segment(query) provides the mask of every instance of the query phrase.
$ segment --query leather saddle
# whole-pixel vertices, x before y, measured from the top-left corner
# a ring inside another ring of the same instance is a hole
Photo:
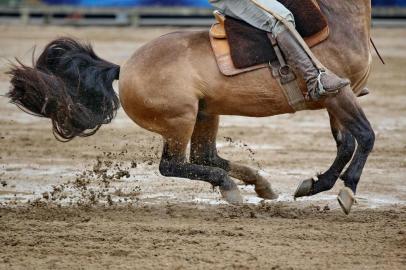
[[[216,19],[216,23],[211,26],[210,33],[210,39],[212,47],[217,63],[222,74],[230,76],[262,68],[269,67],[269,64],[277,59],[276,54],[269,38],[267,32],[255,28],[244,22],[230,17],[226,17],[218,11],[214,11],[214,15]],[[278,0],[283,4],[292,12],[295,18],[296,28],[310,48],[319,44],[328,38],[329,34],[329,28],[326,19],[315,0],[303,0],[299,1],[289,0]]]

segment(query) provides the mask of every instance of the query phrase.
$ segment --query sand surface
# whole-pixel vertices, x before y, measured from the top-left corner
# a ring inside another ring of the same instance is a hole
[[[375,59],[369,85],[371,95],[361,98],[361,103],[376,133],[376,143],[360,182],[357,196],[358,202],[350,216],[345,216],[337,205],[336,196],[342,185],[341,181],[329,192],[293,201],[292,194],[300,181],[328,168],[335,156],[335,143],[330,133],[328,117],[326,111],[304,112],[267,118],[222,117],[218,141],[220,154],[224,157],[263,170],[281,197],[276,201],[262,201],[256,197],[252,187],[240,185],[246,204],[238,207],[227,205],[220,197],[218,190],[214,190],[207,183],[175,178],[165,178],[159,175],[158,165],[162,144],[160,137],[144,130],[132,123],[121,109],[113,124],[105,126],[94,136],[61,143],[54,139],[49,120],[33,117],[22,112],[0,96],[0,269],[188,269],[192,268],[203,269],[403,269],[406,264],[406,47],[404,40],[406,29],[374,29],[373,36],[387,62],[384,67]],[[30,63],[33,46],[37,45],[37,53],[49,40],[62,35],[69,35],[93,42],[97,54],[120,65],[142,44],[162,34],[176,30],[172,28],[112,28],[28,27],[0,25],[0,95],[5,94],[9,87],[8,77],[3,73],[9,69],[9,61],[16,55],[26,63]]]

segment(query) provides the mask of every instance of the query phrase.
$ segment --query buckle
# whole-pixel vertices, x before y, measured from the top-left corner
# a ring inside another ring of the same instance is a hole
[[[287,76],[291,71],[291,70],[290,66],[286,65],[282,66],[279,69],[279,74],[282,76]]]
[[[278,72],[280,76],[281,79],[280,80],[282,85],[284,85],[290,82],[295,80],[296,78],[296,76],[289,65],[284,65],[280,67],[279,66]]]

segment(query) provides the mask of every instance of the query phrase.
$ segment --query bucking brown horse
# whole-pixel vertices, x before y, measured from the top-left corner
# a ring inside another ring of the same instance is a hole
[[[169,33],[146,44],[135,52],[129,60],[121,67],[99,58],[89,45],[83,44],[69,38],[60,38],[49,43],[31,68],[20,63],[10,70],[12,87],[8,94],[12,102],[29,112],[52,120],[54,134],[61,140],[69,140],[77,136],[91,136],[103,125],[110,122],[121,104],[129,117],[141,127],[161,135],[164,140],[164,147],[159,169],[162,175],[170,177],[180,177],[205,181],[219,188],[224,199],[231,203],[242,203],[242,198],[236,185],[230,177],[234,177],[254,186],[259,197],[272,200],[277,197],[267,180],[255,170],[221,158],[217,155],[216,140],[220,115],[237,115],[255,117],[263,117],[293,112],[276,81],[265,68],[231,77],[226,77],[219,72],[210,44],[208,31]],[[316,102],[308,101],[307,107],[311,109],[327,109],[330,117],[332,133],[337,143],[337,156],[330,168],[315,178],[304,181],[299,187],[295,197],[308,196],[331,189],[340,177],[344,182],[347,189],[340,192],[339,201],[345,212],[349,212],[365,164],[374,144],[374,133],[357,100],[357,95],[365,84],[370,70],[371,61],[370,46],[371,0],[350,0],[346,1],[318,0],[319,4],[330,25],[330,35],[327,40],[312,49],[317,58],[329,69],[338,75],[351,80],[351,85],[343,89],[337,94]],[[119,100],[112,87],[112,82],[119,78]],[[190,161],[186,160],[186,151],[189,141],[191,145]]]

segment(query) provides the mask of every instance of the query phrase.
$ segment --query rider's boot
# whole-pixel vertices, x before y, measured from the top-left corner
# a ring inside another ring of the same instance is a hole
[[[308,90],[308,96],[310,99],[315,101],[326,95],[338,93],[337,92],[342,88],[346,86],[350,83],[348,79],[343,79],[330,72],[328,73],[318,70],[308,55],[292,34],[287,29],[276,36],[278,44],[284,55],[288,64],[300,72],[306,82]]]

